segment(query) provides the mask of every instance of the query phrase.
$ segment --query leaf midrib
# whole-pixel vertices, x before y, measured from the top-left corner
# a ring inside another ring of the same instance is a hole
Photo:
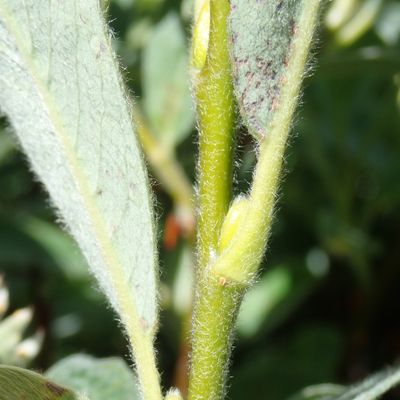
[[[113,249],[107,237],[108,236],[101,217],[101,214],[90,193],[88,182],[84,174],[80,170],[78,161],[65,129],[58,115],[59,113],[55,104],[50,100],[52,96],[40,78],[22,41],[14,20],[6,9],[4,5],[0,5],[0,14],[3,14],[3,18],[6,27],[9,33],[14,39],[15,46],[22,61],[22,66],[30,77],[40,96],[42,108],[46,110],[50,122],[53,126],[53,130],[58,140],[60,147],[69,163],[68,168],[76,186],[86,213],[91,224],[96,241],[105,261],[108,272],[115,288],[115,292],[118,302],[118,306],[130,305],[131,309],[127,311],[137,316],[137,311],[133,302],[124,301],[124,297],[118,288],[123,288],[126,295],[130,298],[130,292],[124,282],[118,279],[118,271],[123,271],[123,267]],[[108,41],[106,46],[110,47]]]

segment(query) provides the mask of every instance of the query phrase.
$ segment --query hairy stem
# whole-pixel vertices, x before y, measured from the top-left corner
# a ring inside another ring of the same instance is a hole
[[[238,208],[239,212],[244,214],[240,228],[236,230],[233,226],[224,230],[230,238],[227,245],[222,246],[215,255],[211,250],[216,249],[221,227],[221,215],[226,215],[226,208],[220,210],[217,206],[227,206],[222,197],[215,196],[213,185],[226,185],[225,181],[212,180],[223,166],[229,167],[230,163],[218,164],[214,169],[214,160],[202,152],[214,149],[209,147],[212,142],[207,136],[200,139],[200,170],[200,200],[201,224],[199,233],[200,271],[198,278],[194,324],[192,359],[189,390],[189,400],[219,400],[224,397],[227,368],[231,347],[232,332],[237,312],[245,289],[252,281],[261,261],[266,246],[276,196],[286,143],[301,84],[308,52],[318,13],[319,1],[304,2],[299,22],[299,34],[295,40],[291,51],[287,74],[287,81],[283,87],[279,106],[269,128],[269,136],[260,143],[260,154],[250,195]],[[219,94],[211,84],[205,93],[198,97],[201,112],[203,110],[202,104],[210,104]],[[223,7],[223,2],[211,2],[211,35],[215,27],[215,9]],[[218,46],[210,36],[210,52],[214,49],[211,45]],[[228,152],[224,153],[216,152],[220,161]],[[215,114],[209,114],[209,121],[215,120]],[[200,112],[200,124],[202,128],[203,116]],[[219,69],[213,68],[214,73],[218,73]],[[210,199],[214,201],[213,208]]]
[[[236,285],[225,285],[215,277],[208,277],[203,283],[200,296],[197,300],[194,322],[194,336],[189,386],[189,400],[219,400],[223,398],[225,393],[225,384],[228,371],[228,364],[232,345],[232,330],[243,293],[243,287]]]
[[[229,55],[227,41],[227,18],[229,11],[229,0],[211,0],[210,9],[210,33],[209,46],[205,65],[198,78],[195,86],[198,108],[200,132],[198,180],[199,184],[199,216],[198,237],[199,255],[198,266],[200,272],[206,268],[211,252],[215,250],[218,242],[219,232],[228,208],[231,195],[232,167],[234,108]]]
[[[227,36],[227,19],[230,8],[228,0],[210,0],[210,32],[207,55],[204,67],[196,78],[195,86],[198,108],[200,132],[199,153],[199,206],[197,280],[193,327],[192,349],[189,385],[189,400],[216,400],[222,397],[230,348],[230,334],[237,303],[237,290],[232,287],[224,287],[213,277],[208,276],[208,265],[217,248],[220,230],[228,208],[231,196],[233,145],[233,127],[234,119],[233,92]]]

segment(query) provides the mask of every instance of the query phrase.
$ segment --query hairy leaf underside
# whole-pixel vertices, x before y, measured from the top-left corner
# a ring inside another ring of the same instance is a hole
[[[46,376],[50,378],[53,382],[72,389],[78,393],[83,393],[91,400],[138,400],[141,398],[137,386],[137,380],[133,373],[122,359],[115,357],[99,359],[83,354],[75,354],[64,359],[58,362],[47,371]]]
[[[79,244],[100,284],[115,309],[122,315],[122,319],[136,318],[145,331],[154,329],[156,317],[155,243],[152,222],[152,215],[147,180],[137,141],[134,135],[129,107],[104,24],[98,0],[0,0],[0,109],[9,119],[37,175],[44,183],[64,222]]]
[[[297,30],[297,23],[300,15],[302,4],[305,0],[231,0],[230,23],[231,57],[235,92],[241,115],[251,134],[258,138],[264,138],[268,133],[268,128],[274,112],[278,109],[283,86],[286,82],[286,73],[290,60],[291,45]]]

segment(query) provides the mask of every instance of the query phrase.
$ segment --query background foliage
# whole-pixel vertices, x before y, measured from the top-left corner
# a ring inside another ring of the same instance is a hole
[[[255,397],[281,400],[308,385],[324,382],[348,383],[358,380],[396,360],[400,352],[400,264],[400,117],[400,1],[380,1],[377,12],[360,14],[358,9],[338,28],[325,18],[321,26],[313,64],[314,73],[306,80],[302,106],[299,110],[286,161],[286,173],[268,254],[259,283],[249,292],[238,322],[238,338],[232,366],[231,399]],[[28,329],[32,335],[39,327],[45,333],[42,351],[30,366],[36,369],[46,369],[59,359],[79,351],[100,357],[126,354],[126,345],[114,317],[88,274],[85,264],[71,240],[54,222],[55,217],[41,187],[34,180],[3,119],[0,126],[0,270],[10,291],[10,311],[32,304],[35,318]],[[140,0],[113,0],[108,8],[109,19],[115,34],[115,45],[137,104],[150,134],[167,154],[175,155],[190,180],[194,182],[196,156],[193,106],[189,89],[188,54],[192,1]],[[159,227],[163,310],[157,344],[164,387],[184,384],[182,365],[187,333],[184,327],[190,305],[191,272],[190,235],[180,230],[173,201],[154,177]],[[238,124],[238,154],[243,160],[236,168],[235,176],[241,190],[246,190],[251,174],[254,157],[252,140]],[[387,398],[397,398],[393,391]]]

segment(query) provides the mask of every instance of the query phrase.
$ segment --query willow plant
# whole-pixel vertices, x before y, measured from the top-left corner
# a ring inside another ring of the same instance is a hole
[[[38,399],[96,399],[96,390],[110,390],[109,398],[116,400],[139,397],[148,400],[178,400],[183,398],[177,389],[162,390],[155,356],[154,343],[158,322],[157,285],[158,269],[152,196],[136,132],[154,150],[138,114],[133,108],[120,74],[103,14],[104,3],[97,0],[0,0],[0,106],[14,130],[34,172],[46,188],[63,224],[77,242],[101,288],[119,317],[129,343],[137,379],[115,360],[104,364],[83,356],[78,356],[51,370],[44,376],[14,367],[0,366],[0,400],[21,398]],[[271,228],[286,145],[307,64],[308,55],[320,14],[321,0],[196,0],[191,57],[191,72],[199,126],[196,277],[188,400],[222,400],[225,395],[235,319],[246,290],[255,282]],[[236,126],[244,125],[253,137],[257,159],[250,190],[232,198]],[[325,388],[317,398],[364,399],[375,398],[400,380],[399,371],[390,371],[358,389]],[[154,162],[161,172],[164,165],[175,165],[171,156],[158,164],[153,151]],[[181,202],[191,214],[191,206],[186,200]],[[192,189],[184,184],[187,200]],[[120,385],[107,384],[115,377]],[[174,176],[180,177],[180,171],[173,167]],[[78,382],[74,378],[78,374],[85,376]],[[176,185],[167,185],[174,194]]]
[[[237,312],[246,289],[252,284],[264,253],[270,229],[286,142],[296,104],[319,9],[319,1],[307,2],[274,2],[210,1],[208,46],[196,43],[203,38],[200,26],[193,41],[194,67],[199,69],[195,75],[195,88],[199,119],[199,216],[196,302],[193,321],[193,349],[189,393],[189,399],[218,399],[223,397],[233,328]],[[257,143],[258,159],[250,192],[231,199],[235,117],[235,98],[245,124]],[[204,17],[200,11],[197,23],[202,25]],[[195,48],[201,46],[205,54]]]

